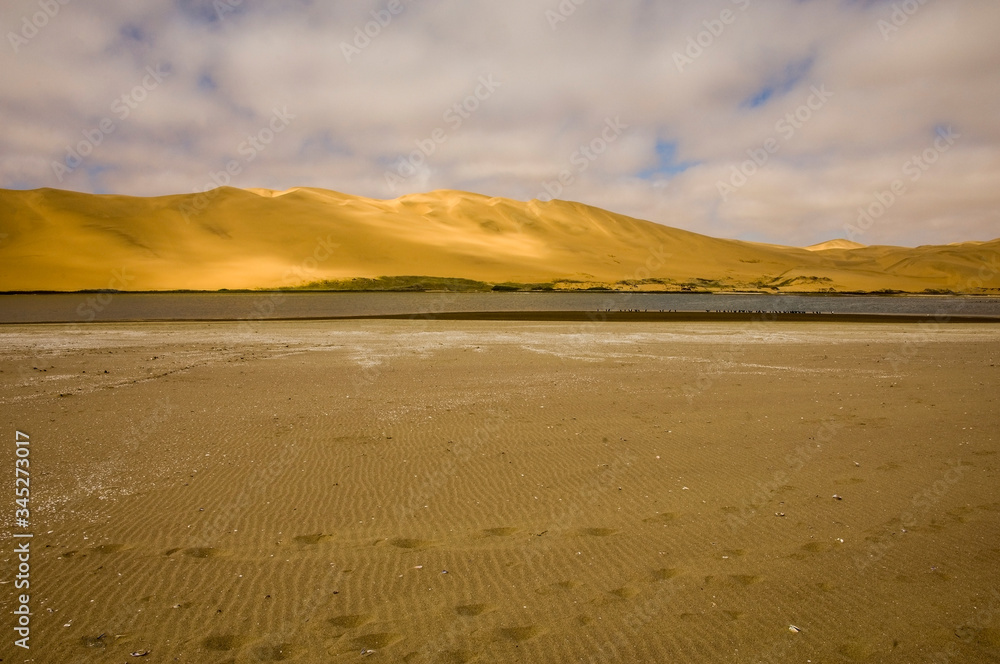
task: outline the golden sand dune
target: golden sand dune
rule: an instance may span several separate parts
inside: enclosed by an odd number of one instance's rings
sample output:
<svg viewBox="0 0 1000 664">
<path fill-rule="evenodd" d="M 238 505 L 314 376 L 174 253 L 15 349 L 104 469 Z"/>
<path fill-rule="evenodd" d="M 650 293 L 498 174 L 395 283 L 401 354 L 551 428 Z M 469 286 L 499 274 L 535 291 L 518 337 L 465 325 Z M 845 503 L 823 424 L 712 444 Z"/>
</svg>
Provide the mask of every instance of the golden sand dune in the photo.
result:
<svg viewBox="0 0 1000 664">
<path fill-rule="evenodd" d="M 283 192 L 221 188 L 204 193 L 150 198 L 83 194 L 58 190 L 0 191 L 0 290 L 69 290 L 111 288 L 120 290 L 227 289 L 290 287 L 316 282 L 405 275 L 468 279 L 487 283 L 549 284 L 556 288 L 614 287 L 659 290 L 865 291 L 892 290 L 918 292 L 933 290 L 979 293 L 1000 291 L 1000 241 L 911 248 L 860 245 L 841 240 L 804 249 L 713 238 L 571 202 L 523 202 L 456 191 L 438 191 L 387 200 L 368 199 L 320 189 L 296 188 Z"/>
<path fill-rule="evenodd" d="M 811 251 L 822 251 L 834 249 L 860 249 L 865 247 L 865 245 L 850 240 L 842 239 L 836 239 L 805 247 L 805 249 Z"/>
</svg>

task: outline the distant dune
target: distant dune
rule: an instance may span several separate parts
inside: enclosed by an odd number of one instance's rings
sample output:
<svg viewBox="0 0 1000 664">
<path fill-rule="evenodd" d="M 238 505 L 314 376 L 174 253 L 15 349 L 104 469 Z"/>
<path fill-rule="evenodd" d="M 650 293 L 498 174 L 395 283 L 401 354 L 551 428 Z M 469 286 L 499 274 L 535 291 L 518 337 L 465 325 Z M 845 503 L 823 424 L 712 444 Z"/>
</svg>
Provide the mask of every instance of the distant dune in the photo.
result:
<svg viewBox="0 0 1000 664">
<path fill-rule="evenodd" d="M 713 238 L 571 202 L 523 202 L 456 191 L 438 191 L 383 201 L 308 187 L 281 191 L 222 188 L 205 193 L 148 198 L 85 194 L 49 189 L 26 191 L 0 190 L 0 291 L 109 289 L 126 290 L 201 290 L 294 287 L 360 288 L 376 279 L 403 287 L 450 287 L 448 283 L 478 282 L 478 288 L 606 288 L 678 291 L 705 290 L 784 292 L 947 292 L 1000 294 L 1000 241 L 911 248 L 860 245 L 841 239 L 804 249 Z"/>
<path fill-rule="evenodd" d="M 858 249 L 865 248 L 866 245 L 845 239 L 836 239 L 806 247 L 804 248 L 810 251 L 822 251 L 834 249 Z"/>
</svg>

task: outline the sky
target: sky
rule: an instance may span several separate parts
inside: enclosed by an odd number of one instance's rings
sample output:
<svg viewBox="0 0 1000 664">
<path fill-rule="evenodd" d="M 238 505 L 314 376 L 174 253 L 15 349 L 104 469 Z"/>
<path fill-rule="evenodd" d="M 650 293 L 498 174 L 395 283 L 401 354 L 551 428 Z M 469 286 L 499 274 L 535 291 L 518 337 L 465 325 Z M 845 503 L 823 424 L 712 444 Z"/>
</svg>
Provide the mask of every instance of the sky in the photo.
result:
<svg viewBox="0 0 1000 664">
<path fill-rule="evenodd" d="M 560 198 L 714 236 L 800 246 L 842 237 L 866 244 L 935 244 L 1000 238 L 1000 3 L 995 0 L 505 0 L 384 0 L 347 2 L 236 0 L 6 0 L 0 7 L 0 189 L 52 187 L 84 192 L 150 196 L 194 192 L 221 185 L 278 189 L 306 186 L 383 199 L 438 189 L 457 189 L 522 200 Z"/>
</svg>

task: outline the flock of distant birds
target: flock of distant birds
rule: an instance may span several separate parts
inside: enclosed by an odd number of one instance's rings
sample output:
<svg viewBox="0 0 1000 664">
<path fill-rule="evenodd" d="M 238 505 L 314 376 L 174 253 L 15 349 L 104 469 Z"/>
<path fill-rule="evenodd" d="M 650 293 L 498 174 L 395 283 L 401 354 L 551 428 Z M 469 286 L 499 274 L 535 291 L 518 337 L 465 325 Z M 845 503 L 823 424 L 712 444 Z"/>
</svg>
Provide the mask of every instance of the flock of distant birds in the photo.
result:
<svg viewBox="0 0 1000 664">
<path fill-rule="evenodd" d="M 724 309 L 720 310 L 714 310 L 706 309 L 705 313 L 752 314 L 776 314 L 823 315 L 831 312 L 788 310 L 775 311 L 769 310 L 743 310 L 739 309 L 735 310 Z M 649 309 L 622 309 L 614 310 L 605 308 L 604 312 L 633 313 L 650 313 Z M 679 313 L 675 309 L 666 310 L 659 309 L 658 313 Z M 685 311 L 681 313 L 695 313 L 690 311 Z M 652 313 L 657 313 L 656 309 Z"/>
</svg>

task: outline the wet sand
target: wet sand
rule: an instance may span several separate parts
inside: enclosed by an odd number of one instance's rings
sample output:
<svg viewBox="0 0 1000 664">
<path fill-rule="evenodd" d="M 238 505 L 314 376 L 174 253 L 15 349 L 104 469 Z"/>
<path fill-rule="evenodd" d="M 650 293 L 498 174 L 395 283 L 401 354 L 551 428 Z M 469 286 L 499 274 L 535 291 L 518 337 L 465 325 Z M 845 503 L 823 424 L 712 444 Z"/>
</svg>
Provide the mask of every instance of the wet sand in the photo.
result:
<svg viewBox="0 0 1000 664">
<path fill-rule="evenodd" d="M 1000 657 L 1000 433 L 1000 327 L 974 324 L 627 323 L 621 322 L 348 321 L 5 326 L 0 329 L 0 420 L 10 440 L 18 428 L 32 440 L 32 650 L 28 654 L 0 642 L 2 661 L 161 662 L 351 661 L 420 662 L 831 662 L 998 661 Z M 3 511 L 4 542 L 10 543 L 13 507 Z M 12 546 L 4 545 L 4 568 L 13 569 Z M 13 469 L 13 443 L 2 458 Z"/>
</svg>

